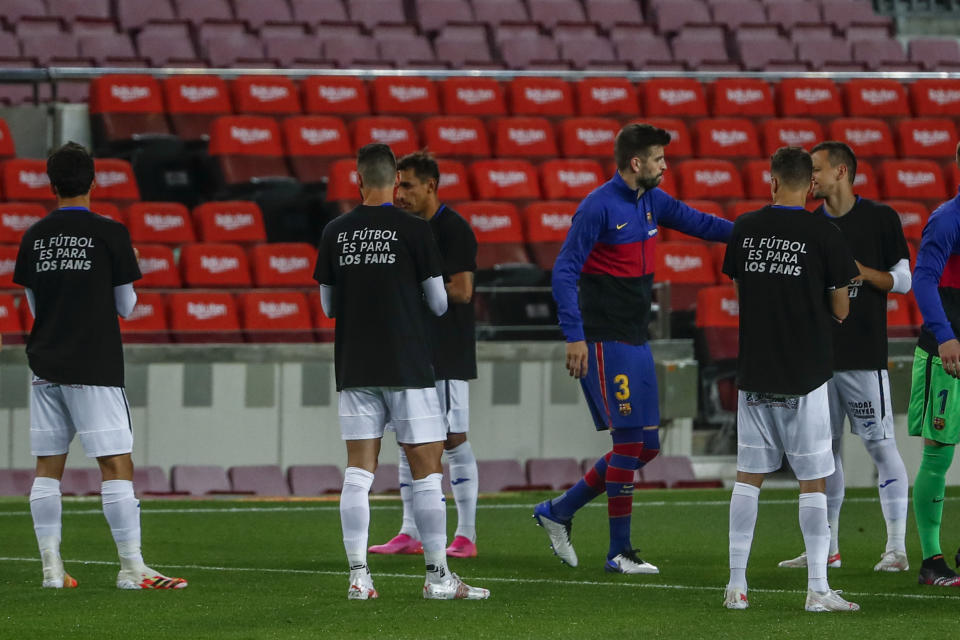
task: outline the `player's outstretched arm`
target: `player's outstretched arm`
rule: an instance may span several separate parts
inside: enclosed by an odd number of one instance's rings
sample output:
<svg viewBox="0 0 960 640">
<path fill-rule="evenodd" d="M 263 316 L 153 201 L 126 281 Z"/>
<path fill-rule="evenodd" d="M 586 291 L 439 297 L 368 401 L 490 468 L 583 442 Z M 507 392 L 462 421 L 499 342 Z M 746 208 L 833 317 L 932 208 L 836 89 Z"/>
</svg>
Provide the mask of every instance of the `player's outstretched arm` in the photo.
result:
<svg viewBox="0 0 960 640">
<path fill-rule="evenodd" d="M 693 208 L 661 191 L 657 190 L 651 193 L 655 199 L 653 213 L 656 217 L 659 224 L 705 240 L 721 242 L 727 242 L 733 230 L 733 223 L 729 221 Z"/>
</svg>

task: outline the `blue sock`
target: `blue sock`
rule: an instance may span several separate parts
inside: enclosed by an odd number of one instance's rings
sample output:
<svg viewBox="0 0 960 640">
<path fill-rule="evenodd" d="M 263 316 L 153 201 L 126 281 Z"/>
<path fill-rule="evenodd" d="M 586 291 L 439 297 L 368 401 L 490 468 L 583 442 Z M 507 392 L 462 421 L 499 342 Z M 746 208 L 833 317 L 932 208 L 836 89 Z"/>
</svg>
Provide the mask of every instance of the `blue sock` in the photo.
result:
<svg viewBox="0 0 960 640">
<path fill-rule="evenodd" d="M 563 494 L 551 501 L 552 512 L 555 517 L 564 521 L 570 520 L 576 511 L 604 492 L 607 467 L 607 461 L 611 454 L 607 455 L 598 459 L 593 468 L 572 487 Z"/>
<path fill-rule="evenodd" d="M 632 505 L 635 474 L 640 465 L 639 456 L 643 449 L 642 436 L 637 429 L 614 431 L 613 454 L 610 458 L 606 476 L 606 489 L 608 497 L 608 509 L 610 540 L 608 559 L 632 549 L 631 536 Z"/>
</svg>

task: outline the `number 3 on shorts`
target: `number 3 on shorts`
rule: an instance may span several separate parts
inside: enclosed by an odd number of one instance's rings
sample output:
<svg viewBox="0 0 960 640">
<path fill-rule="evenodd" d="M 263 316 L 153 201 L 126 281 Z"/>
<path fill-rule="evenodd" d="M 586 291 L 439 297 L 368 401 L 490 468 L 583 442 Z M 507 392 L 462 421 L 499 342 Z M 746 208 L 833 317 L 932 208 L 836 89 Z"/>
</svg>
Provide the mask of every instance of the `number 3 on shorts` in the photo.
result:
<svg viewBox="0 0 960 640">
<path fill-rule="evenodd" d="M 619 374 L 614 377 L 615 384 L 619 385 L 619 389 L 615 394 L 616 399 L 623 401 L 628 400 L 630 397 L 629 380 L 627 375 L 623 374 Z"/>
</svg>

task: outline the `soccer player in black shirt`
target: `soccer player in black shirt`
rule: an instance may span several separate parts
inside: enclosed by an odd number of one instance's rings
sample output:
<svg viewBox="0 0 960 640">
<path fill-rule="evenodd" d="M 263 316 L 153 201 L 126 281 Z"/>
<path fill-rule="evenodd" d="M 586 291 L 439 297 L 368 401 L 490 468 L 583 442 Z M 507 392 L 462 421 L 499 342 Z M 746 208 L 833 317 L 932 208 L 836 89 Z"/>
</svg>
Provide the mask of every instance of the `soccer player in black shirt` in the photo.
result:
<svg viewBox="0 0 960 640">
<path fill-rule="evenodd" d="M 451 482 L 458 513 L 457 530 L 446 553 L 453 557 L 473 557 L 477 556 L 475 519 L 478 493 L 476 459 L 467 438 L 469 426 L 469 393 L 468 380 L 476 378 L 476 351 L 473 301 L 473 275 L 476 268 L 477 240 L 468 222 L 438 199 L 440 175 L 436 160 L 429 153 L 421 151 L 402 157 L 398 163 L 400 174 L 397 203 L 403 209 L 428 221 L 439 249 L 443 263 L 442 269 L 449 305 L 445 315 L 428 317 L 429 336 L 433 347 L 433 364 L 441 409 L 447 424 L 447 436 L 444 447 L 450 463 Z M 400 491 L 403 504 L 403 522 L 399 534 L 385 544 L 370 547 L 369 552 L 385 554 L 420 553 L 422 549 L 412 510 L 412 478 L 408 461 L 401 449 L 399 456 Z"/>
<path fill-rule="evenodd" d="M 909 570 L 905 546 L 909 480 L 894 437 L 894 425 L 887 366 L 887 347 L 886 316 L 887 292 L 908 293 L 911 285 L 908 249 L 898 214 L 891 207 L 857 196 L 853 190 L 857 162 L 853 151 L 844 142 L 828 141 L 819 144 L 811 151 L 813 166 L 813 196 L 825 200 L 817 210 L 839 227 L 861 271 L 849 284 L 850 312 L 845 321 L 834 328 L 834 376 L 828 383 L 835 470 L 826 480 L 828 519 L 831 534 L 828 567 L 840 567 L 841 559 L 838 544 L 838 522 L 844 495 L 844 479 L 841 454 L 844 419 L 849 418 L 851 431 L 860 436 L 878 471 L 878 490 L 887 532 L 886 548 L 874 570 L 892 572 Z M 806 556 L 780 562 L 781 567 L 806 567 Z"/>
<path fill-rule="evenodd" d="M 823 216 L 803 209 L 811 185 L 813 166 L 809 153 L 798 147 L 783 147 L 771 159 L 771 191 L 773 204 L 737 218 L 727 249 L 722 270 L 735 281 L 740 301 L 739 347 L 737 381 L 739 389 L 737 479 L 731 498 L 729 526 L 730 579 L 725 591 L 724 607 L 741 610 L 748 607 L 746 569 L 756 521 L 760 488 L 766 474 L 779 469 L 785 453 L 800 484 L 799 518 L 808 557 L 808 588 L 805 608 L 809 611 L 850 611 L 860 609 L 830 589 L 827 580 L 828 529 L 825 478 L 834 472 L 827 385 L 833 370 L 832 325 L 846 318 L 849 308 L 847 285 L 859 272 L 840 231 Z"/>
<path fill-rule="evenodd" d="M 413 514 L 422 543 L 427 572 L 422 594 L 428 599 L 484 599 L 490 591 L 468 586 L 448 570 L 446 559 L 446 511 L 441 487 L 443 442 L 448 434 L 436 390 L 425 317 L 427 308 L 439 317 L 448 309 L 440 256 L 428 223 L 393 206 L 392 199 L 399 179 L 395 156 L 387 145 L 376 143 L 363 146 L 357 154 L 358 183 L 363 203 L 324 227 L 315 271 L 325 315 L 336 318 L 335 341 L 335 365 L 341 433 L 348 451 L 340 507 L 344 545 L 350 567 L 349 599 L 362 600 L 378 597 L 366 561 L 370 509 L 368 494 L 373 481 L 384 430 L 390 422 L 407 457 L 412 472 Z"/>
<path fill-rule="evenodd" d="M 180 589 L 187 586 L 186 580 L 166 577 L 145 565 L 142 557 L 139 504 L 133 492 L 132 426 L 124 388 L 123 352 L 117 316 L 129 316 L 137 300 L 132 283 L 142 277 L 128 231 L 123 225 L 90 211 L 90 192 L 94 185 L 94 161 L 84 147 L 71 142 L 52 153 L 47 162 L 47 170 L 58 208 L 29 228 L 22 238 L 13 280 L 25 288 L 25 296 L 35 318 L 26 349 L 32 374 L 30 418 L 31 451 L 37 458 L 36 476 L 30 494 L 31 511 L 42 560 L 44 588 L 76 587 L 78 582 L 65 572 L 60 553 L 61 529 L 61 481 L 71 440 L 78 435 L 88 457 L 96 458 L 102 474 L 102 506 L 118 550 L 121 568 L 115 585 L 122 589 Z"/>
</svg>

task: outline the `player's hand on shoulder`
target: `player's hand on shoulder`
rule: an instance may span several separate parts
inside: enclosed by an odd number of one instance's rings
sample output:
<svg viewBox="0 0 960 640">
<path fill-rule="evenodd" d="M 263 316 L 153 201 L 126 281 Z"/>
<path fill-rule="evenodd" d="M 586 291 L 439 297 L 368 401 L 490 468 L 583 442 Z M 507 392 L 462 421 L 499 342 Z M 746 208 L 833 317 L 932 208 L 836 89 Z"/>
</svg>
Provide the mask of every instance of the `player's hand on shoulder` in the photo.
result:
<svg viewBox="0 0 960 640">
<path fill-rule="evenodd" d="M 566 343 L 566 367 L 571 376 L 577 378 L 582 378 L 586 376 L 588 367 L 588 351 L 586 341 L 577 341 Z"/>
<path fill-rule="evenodd" d="M 960 378 L 960 342 L 956 339 L 951 339 L 939 345 L 939 354 L 945 373 L 955 378 Z"/>
</svg>

